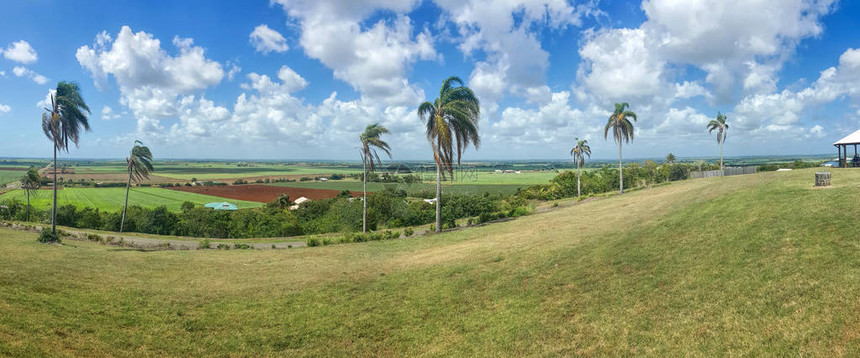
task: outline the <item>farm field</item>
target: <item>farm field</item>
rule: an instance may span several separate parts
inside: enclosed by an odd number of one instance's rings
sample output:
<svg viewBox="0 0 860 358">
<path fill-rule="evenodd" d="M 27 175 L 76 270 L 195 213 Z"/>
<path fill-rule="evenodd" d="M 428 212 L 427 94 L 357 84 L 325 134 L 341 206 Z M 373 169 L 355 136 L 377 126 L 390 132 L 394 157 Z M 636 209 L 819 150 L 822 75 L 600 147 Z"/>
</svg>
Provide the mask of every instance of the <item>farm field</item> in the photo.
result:
<svg viewBox="0 0 860 358">
<path fill-rule="evenodd" d="M 297 188 L 266 185 L 252 185 L 218 186 L 175 187 L 170 189 L 177 192 L 201 194 L 226 198 L 264 203 L 272 201 L 283 194 L 288 195 L 292 201 L 303 196 L 315 200 L 337 197 L 341 190 Z M 353 196 L 359 196 L 360 192 L 352 192 Z"/>
<path fill-rule="evenodd" d="M 443 193 L 450 193 L 483 195 L 484 193 L 510 195 L 515 194 L 518 188 L 529 186 L 527 185 L 521 185 L 473 184 L 452 184 L 444 183 Z M 276 183 L 269 185 L 284 187 L 338 190 L 347 190 L 359 192 L 363 191 L 362 182 L 351 180 L 339 180 L 324 182 L 315 181 L 301 182 Z M 408 196 L 419 196 L 424 193 L 435 192 L 435 183 L 415 183 L 411 184 L 383 183 L 370 182 L 366 184 L 368 192 L 374 192 L 383 190 L 386 188 L 391 188 L 395 190 L 406 189 Z"/>
<path fill-rule="evenodd" d="M 129 205 L 136 205 L 147 208 L 154 208 L 164 205 L 171 211 L 177 212 L 181 210 L 181 204 L 186 201 L 201 205 L 212 202 L 222 202 L 226 201 L 237 204 L 239 208 L 250 208 L 263 206 L 258 202 L 230 200 L 224 198 L 159 188 L 132 188 L 129 195 Z M 125 199 L 125 188 L 63 188 L 58 191 L 58 205 L 70 204 L 81 207 L 90 207 L 106 211 L 112 211 L 121 210 Z M 31 202 L 34 207 L 43 209 L 51 207 L 52 195 L 52 190 L 40 190 L 38 196 L 31 196 Z M 17 190 L 0 195 L 0 201 L 13 199 L 17 199 L 21 202 L 26 202 L 26 197 L 24 191 Z"/>
<path fill-rule="evenodd" d="M 0 188 L 4 187 L 3 186 L 12 182 L 19 181 L 21 177 L 25 175 L 27 168 L 0 168 Z"/>
<path fill-rule="evenodd" d="M 860 217 L 860 170 L 833 169 L 833 188 L 813 189 L 813 169 L 686 181 L 584 202 L 506 222 L 418 238 L 302 249 L 255 251 L 138 251 L 82 242 L 59 246 L 36 244 L 34 234 L 0 230 L 0 355 L 8 356 L 65 355 L 273 356 L 478 355 L 819 356 L 855 356 L 860 354 L 860 264 L 860 242 L 855 225 Z"/>
</svg>

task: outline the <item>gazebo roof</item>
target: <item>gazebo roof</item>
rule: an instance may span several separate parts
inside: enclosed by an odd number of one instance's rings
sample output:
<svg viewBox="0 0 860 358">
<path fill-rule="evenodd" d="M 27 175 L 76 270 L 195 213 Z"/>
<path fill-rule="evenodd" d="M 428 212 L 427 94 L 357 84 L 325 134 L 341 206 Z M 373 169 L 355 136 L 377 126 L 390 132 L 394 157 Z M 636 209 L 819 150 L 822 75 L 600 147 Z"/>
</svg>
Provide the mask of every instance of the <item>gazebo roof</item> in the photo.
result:
<svg viewBox="0 0 860 358">
<path fill-rule="evenodd" d="M 833 144 L 834 146 L 843 145 L 847 145 L 860 144 L 860 130 L 858 130 L 845 137 L 834 143 Z"/>
</svg>

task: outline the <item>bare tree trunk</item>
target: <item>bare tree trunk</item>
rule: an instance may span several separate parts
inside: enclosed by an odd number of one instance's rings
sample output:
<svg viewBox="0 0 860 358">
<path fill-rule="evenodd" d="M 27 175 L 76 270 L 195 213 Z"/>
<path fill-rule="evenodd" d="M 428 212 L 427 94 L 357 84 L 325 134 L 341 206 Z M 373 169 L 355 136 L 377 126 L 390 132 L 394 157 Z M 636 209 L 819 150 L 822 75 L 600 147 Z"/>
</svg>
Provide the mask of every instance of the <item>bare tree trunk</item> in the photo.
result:
<svg viewBox="0 0 860 358">
<path fill-rule="evenodd" d="M 436 182 L 436 225 L 435 232 L 441 232 L 442 228 L 441 205 L 441 161 L 440 157 L 440 161 L 437 165 Z"/>
<path fill-rule="evenodd" d="M 618 141 L 619 153 L 619 165 L 620 185 L 620 193 L 624 192 L 623 176 L 622 157 L 622 145 L 620 140 Z"/>
<path fill-rule="evenodd" d="M 30 222 L 30 189 L 28 188 L 26 189 L 27 193 L 27 217 L 26 221 L 29 222 Z"/>
<path fill-rule="evenodd" d="M 52 233 L 56 233 L 56 223 L 57 201 L 57 189 L 58 185 L 57 180 L 57 144 L 55 141 L 54 143 L 53 160 L 54 164 L 53 171 L 53 195 L 52 218 Z"/>
<path fill-rule="evenodd" d="M 363 194 L 363 233 L 366 233 L 367 229 L 367 197 L 366 193 L 367 173 L 366 155 L 363 155 Z"/>
<path fill-rule="evenodd" d="M 120 229 L 119 233 L 123 232 L 124 227 L 124 223 L 126 215 L 130 187 L 131 177 L 131 169 L 129 169 L 129 175 L 127 183 L 126 194 L 123 212 L 122 216 Z"/>
</svg>

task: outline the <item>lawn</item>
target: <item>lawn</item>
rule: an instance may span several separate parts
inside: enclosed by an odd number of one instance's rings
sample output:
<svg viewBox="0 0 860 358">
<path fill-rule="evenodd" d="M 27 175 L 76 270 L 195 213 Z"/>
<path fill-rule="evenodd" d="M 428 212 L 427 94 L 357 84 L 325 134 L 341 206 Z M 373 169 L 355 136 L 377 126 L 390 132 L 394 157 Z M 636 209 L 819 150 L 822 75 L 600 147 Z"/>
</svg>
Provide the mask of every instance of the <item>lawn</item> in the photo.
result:
<svg viewBox="0 0 860 358">
<path fill-rule="evenodd" d="M 189 201 L 200 205 L 212 202 L 230 202 L 236 204 L 241 208 L 261 207 L 262 203 L 227 199 L 218 197 L 159 188 L 132 188 L 129 195 L 129 204 L 149 208 L 153 208 L 164 205 L 170 210 L 176 212 L 180 211 L 182 202 Z M 114 211 L 122 209 L 125 197 L 125 188 L 63 188 L 58 191 L 58 201 L 60 205 L 71 204 L 81 207 L 90 207 L 108 211 Z M 38 196 L 31 198 L 32 206 L 39 208 L 50 208 L 53 193 L 49 190 L 40 190 Z M 15 199 L 26 203 L 25 193 L 21 190 L 16 190 L 0 195 L 0 201 Z"/>
<path fill-rule="evenodd" d="M 67 355 L 72 356 L 398 356 L 402 355 L 459 356 L 577 355 L 724 356 L 860 356 L 860 241 L 857 225 L 860 215 L 860 170 L 832 169 L 834 188 L 812 189 L 814 169 L 687 181 L 576 204 L 562 203 L 559 209 L 506 222 L 419 238 L 303 249 L 255 251 L 140 251 L 80 242 L 59 246 L 37 245 L 34 235 L 0 229 L 0 348 L 1 356 Z"/>
</svg>

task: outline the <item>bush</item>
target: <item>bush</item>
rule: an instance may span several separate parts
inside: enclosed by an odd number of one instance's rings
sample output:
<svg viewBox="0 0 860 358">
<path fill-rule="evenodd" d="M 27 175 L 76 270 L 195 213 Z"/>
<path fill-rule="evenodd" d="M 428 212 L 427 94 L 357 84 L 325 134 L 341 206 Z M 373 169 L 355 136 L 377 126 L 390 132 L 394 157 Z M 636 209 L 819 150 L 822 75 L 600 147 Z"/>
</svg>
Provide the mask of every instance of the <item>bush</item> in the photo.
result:
<svg viewBox="0 0 860 358">
<path fill-rule="evenodd" d="M 414 234 L 414 230 L 411 228 L 407 228 L 403 230 L 404 237 L 412 236 Z"/>
<path fill-rule="evenodd" d="M 198 248 L 201 249 L 207 249 L 211 248 L 211 244 L 209 240 L 207 239 L 205 239 L 201 241 L 200 240 Z"/>
<path fill-rule="evenodd" d="M 230 246 L 231 245 L 222 243 L 217 245 L 216 248 L 220 250 L 220 249 L 229 250 L 230 248 Z"/>
<path fill-rule="evenodd" d="M 319 239 L 314 237 L 310 237 L 312 238 L 308 238 L 306 243 L 308 247 L 312 247 L 321 246 L 321 243 Z"/>
<path fill-rule="evenodd" d="M 41 232 L 38 238 L 38 242 L 43 243 L 60 243 L 61 241 L 60 236 L 56 233 L 51 231 L 51 229 L 46 228 L 41 231 Z"/>
<path fill-rule="evenodd" d="M 242 243 L 235 243 L 233 246 L 234 249 L 251 249 L 252 247 L 250 245 Z"/>
<path fill-rule="evenodd" d="M 87 238 L 89 241 L 93 241 L 98 242 L 104 241 L 102 237 L 100 235 L 94 234 L 87 234 Z"/>
</svg>

